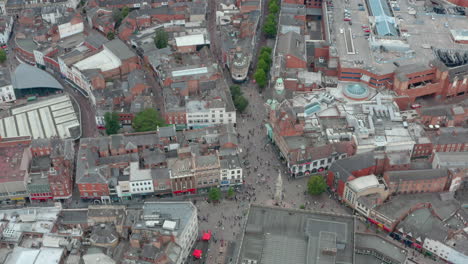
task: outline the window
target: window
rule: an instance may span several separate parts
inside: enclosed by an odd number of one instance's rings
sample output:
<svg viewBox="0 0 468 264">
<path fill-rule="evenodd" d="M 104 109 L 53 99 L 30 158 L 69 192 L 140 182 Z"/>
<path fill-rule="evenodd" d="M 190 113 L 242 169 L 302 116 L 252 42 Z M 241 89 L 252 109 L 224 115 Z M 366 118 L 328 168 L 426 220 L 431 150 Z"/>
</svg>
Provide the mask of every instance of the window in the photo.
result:
<svg viewBox="0 0 468 264">
<path fill-rule="evenodd" d="M 326 160 L 321 160 L 320 163 L 320 165 L 324 165 L 325 161 Z"/>
<path fill-rule="evenodd" d="M 330 163 L 332 162 L 332 158 L 328 158 L 327 162 Z"/>
<path fill-rule="evenodd" d="M 241 170 L 237 170 L 237 173 L 240 174 L 241 172 Z"/>
<path fill-rule="evenodd" d="M 313 164 L 314 167 L 318 166 L 317 165 L 317 161 L 314 161 Z"/>
<path fill-rule="evenodd" d="M 231 174 L 234 174 L 235 172 L 236 171 L 231 171 Z"/>
</svg>

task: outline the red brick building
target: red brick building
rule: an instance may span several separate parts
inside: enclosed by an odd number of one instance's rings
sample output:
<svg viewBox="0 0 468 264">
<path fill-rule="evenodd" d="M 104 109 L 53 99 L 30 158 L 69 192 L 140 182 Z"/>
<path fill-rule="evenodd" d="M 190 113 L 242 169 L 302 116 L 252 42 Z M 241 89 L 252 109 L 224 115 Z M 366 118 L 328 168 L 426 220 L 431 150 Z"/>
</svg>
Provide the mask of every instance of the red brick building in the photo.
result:
<svg viewBox="0 0 468 264">
<path fill-rule="evenodd" d="M 449 174 L 447 169 L 429 169 L 427 170 L 418 170 L 396 171 L 390 171 L 384 173 L 384 179 L 386 183 L 390 190 L 390 194 L 409 194 L 413 193 L 436 192 L 440 192 L 448 190 L 450 179 Z"/>
<path fill-rule="evenodd" d="M 431 140 L 433 147 L 433 151 L 438 152 L 459 152 L 468 151 L 468 129 L 464 128 L 458 128 L 453 127 L 449 128 L 441 128 L 437 130 L 432 132 L 429 136 Z"/>
<path fill-rule="evenodd" d="M 75 152 L 72 140 L 52 139 L 37 139 L 32 141 L 30 150 L 33 157 L 31 165 L 31 182 L 28 183 L 28 191 L 31 200 L 48 200 L 46 199 L 63 200 L 70 199 L 72 195 L 73 185 L 74 158 Z M 46 180 L 42 175 L 47 175 Z"/>
<path fill-rule="evenodd" d="M 338 160 L 333 162 L 329 169 L 327 173 L 327 184 L 331 189 L 333 191 L 337 193 L 339 197 L 343 197 L 346 182 L 362 176 L 365 176 L 373 174 L 378 174 L 379 168 L 379 164 L 382 168 L 383 164 L 383 160 L 379 161 L 375 156 L 373 152 L 367 152 L 369 153 L 358 154 L 351 157 L 346 158 Z"/>
<path fill-rule="evenodd" d="M 468 1 L 466 0 L 448 0 L 448 2 L 450 2 L 456 5 L 463 7 L 468 7 Z"/>
<path fill-rule="evenodd" d="M 138 153 L 146 149 L 152 149 L 156 148 L 162 150 L 170 144 L 175 142 L 176 138 L 174 136 L 174 141 L 167 142 L 161 141 L 157 133 L 153 132 L 148 132 L 144 133 L 137 133 L 121 135 L 113 135 L 108 137 L 94 138 L 82 138 L 80 141 L 80 147 L 78 153 L 76 168 L 76 182 L 82 199 L 99 199 L 106 200 L 113 196 L 117 195 L 115 189 L 120 172 L 129 167 L 129 163 L 141 161 Z"/>
</svg>

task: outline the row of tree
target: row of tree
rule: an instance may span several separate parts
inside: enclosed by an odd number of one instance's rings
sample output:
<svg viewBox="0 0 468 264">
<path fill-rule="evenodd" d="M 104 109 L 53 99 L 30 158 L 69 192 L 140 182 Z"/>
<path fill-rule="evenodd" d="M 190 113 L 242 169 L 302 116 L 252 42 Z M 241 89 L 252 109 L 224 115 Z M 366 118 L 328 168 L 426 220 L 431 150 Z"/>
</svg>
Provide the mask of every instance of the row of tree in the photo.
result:
<svg viewBox="0 0 468 264">
<path fill-rule="evenodd" d="M 244 97 L 242 92 L 240 86 L 236 85 L 234 85 L 230 87 L 230 88 L 232 99 L 237 110 L 242 113 L 246 108 L 248 105 L 248 100 Z"/>
<path fill-rule="evenodd" d="M 269 38 L 273 38 L 276 36 L 277 32 L 277 22 L 278 14 L 280 10 L 280 4 L 279 0 L 270 0 L 268 11 L 269 9 L 269 14 L 266 19 L 264 23 L 263 30 L 264 34 Z"/>
<path fill-rule="evenodd" d="M 221 190 L 218 188 L 211 188 L 208 193 L 208 200 L 212 202 L 218 202 L 221 198 Z M 233 187 L 230 187 L 227 192 L 226 194 L 227 198 L 231 198 L 235 195 L 235 191 Z"/>
<path fill-rule="evenodd" d="M 271 57 L 272 49 L 269 47 L 262 47 L 260 53 L 259 59 L 258 59 L 256 71 L 254 75 L 254 78 L 256 82 L 260 88 L 264 88 L 267 84 L 268 74 L 270 70 L 272 61 Z"/>
<path fill-rule="evenodd" d="M 310 177 L 310 178 L 307 185 L 307 193 L 311 195 L 319 195 L 325 191 L 327 187 L 326 183 L 322 175 L 314 175 Z M 218 202 L 221 198 L 221 192 L 219 188 L 211 188 L 208 193 L 208 200 L 214 202 Z M 226 193 L 227 198 L 231 198 L 235 195 L 235 191 L 231 186 Z M 300 207 L 303 209 L 306 207 L 302 206 Z"/>
<path fill-rule="evenodd" d="M 161 119 L 159 112 L 153 108 L 149 108 L 137 113 L 132 122 L 132 125 L 136 132 L 156 131 L 158 127 L 166 126 L 165 121 L 162 117 Z M 114 112 L 108 112 L 104 114 L 106 132 L 108 135 L 117 134 L 120 128 L 120 122 L 118 114 Z"/>
</svg>

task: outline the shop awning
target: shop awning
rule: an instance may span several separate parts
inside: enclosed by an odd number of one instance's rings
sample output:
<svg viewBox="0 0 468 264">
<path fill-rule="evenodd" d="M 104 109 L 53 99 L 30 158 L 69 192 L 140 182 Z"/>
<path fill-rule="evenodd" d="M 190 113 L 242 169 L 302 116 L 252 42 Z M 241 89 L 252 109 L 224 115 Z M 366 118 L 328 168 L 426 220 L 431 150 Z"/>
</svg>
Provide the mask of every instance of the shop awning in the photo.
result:
<svg viewBox="0 0 468 264">
<path fill-rule="evenodd" d="M 209 241 L 211 237 L 211 231 L 207 232 L 205 232 L 202 237 L 202 240 L 207 241 Z"/>
<path fill-rule="evenodd" d="M 200 259 L 202 256 L 202 250 L 196 249 L 195 249 L 193 253 L 193 256 L 198 259 Z"/>
</svg>

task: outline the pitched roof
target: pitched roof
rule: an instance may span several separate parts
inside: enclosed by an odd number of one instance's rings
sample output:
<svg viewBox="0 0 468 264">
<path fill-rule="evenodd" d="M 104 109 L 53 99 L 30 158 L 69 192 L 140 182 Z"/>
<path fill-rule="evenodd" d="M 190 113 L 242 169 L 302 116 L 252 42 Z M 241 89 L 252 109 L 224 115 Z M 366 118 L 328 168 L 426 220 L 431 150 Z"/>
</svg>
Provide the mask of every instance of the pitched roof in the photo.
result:
<svg viewBox="0 0 468 264">
<path fill-rule="evenodd" d="M 113 40 L 108 42 L 103 45 L 120 59 L 123 60 L 130 59 L 128 58 L 136 57 L 136 55 L 124 42 L 119 39 L 115 39 Z"/>
<path fill-rule="evenodd" d="M 297 33 L 292 31 L 290 31 L 285 34 L 279 36 L 278 39 L 277 49 L 278 53 L 287 54 L 293 55 L 294 56 L 305 61 L 306 61 L 305 54 L 305 44 L 304 37 Z"/>
<path fill-rule="evenodd" d="M 391 182 L 405 181 L 422 180 L 429 180 L 436 179 L 449 176 L 448 175 L 448 170 L 446 169 L 428 169 L 424 170 L 418 170 L 396 171 L 389 171 L 385 173 L 390 181 Z"/>
<path fill-rule="evenodd" d="M 338 160 L 333 162 L 329 170 L 334 173 L 336 179 L 340 179 L 344 181 L 350 176 L 352 175 L 352 172 L 371 167 L 375 165 L 375 160 L 373 152 L 368 152 L 366 153 L 358 154 L 348 158 Z"/>
</svg>

